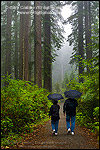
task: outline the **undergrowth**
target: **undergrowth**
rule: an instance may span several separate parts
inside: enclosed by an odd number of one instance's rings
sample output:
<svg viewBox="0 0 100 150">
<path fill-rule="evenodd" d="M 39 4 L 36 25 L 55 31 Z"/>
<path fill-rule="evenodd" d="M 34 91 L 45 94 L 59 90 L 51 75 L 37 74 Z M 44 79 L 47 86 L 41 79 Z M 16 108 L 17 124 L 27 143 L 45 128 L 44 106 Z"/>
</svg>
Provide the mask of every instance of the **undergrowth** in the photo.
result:
<svg viewBox="0 0 100 150">
<path fill-rule="evenodd" d="M 23 134 L 33 132 L 34 128 L 35 125 L 39 124 L 39 121 L 41 124 L 43 119 L 45 121 L 48 117 L 49 109 L 51 105 L 52 104 L 50 100 L 48 100 L 47 96 L 49 93 L 46 89 L 40 88 L 32 83 L 28 81 L 17 80 L 15 79 L 11 79 L 10 76 L 5 77 L 7 78 L 4 77 L 3 82 L 7 83 L 6 84 L 1 90 L 1 145 L 12 145 L 16 143 L 17 141 L 15 140 L 20 140 L 20 134 L 25 133 Z"/>
</svg>

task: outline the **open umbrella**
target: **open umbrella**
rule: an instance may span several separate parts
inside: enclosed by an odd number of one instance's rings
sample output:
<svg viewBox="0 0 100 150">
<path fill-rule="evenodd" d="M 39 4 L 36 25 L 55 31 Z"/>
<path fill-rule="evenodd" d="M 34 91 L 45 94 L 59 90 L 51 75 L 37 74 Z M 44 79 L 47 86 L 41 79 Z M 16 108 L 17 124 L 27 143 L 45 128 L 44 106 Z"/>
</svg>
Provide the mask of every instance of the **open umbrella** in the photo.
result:
<svg viewBox="0 0 100 150">
<path fill-rule="evenodd" d="M 49 100 L 57 100 L 64 99 L 62 95 L 60 94 L 53 93 L 55 94 L 50 94 L 47 96 Z"/>
<path fill-rule="evenodd" d="M 72 98 L 72 99 L 75 98 L 79 98 L 80 97 L 82 93 L 76 90 L 71 90 L 64 92 L 65 97 Z"/>
</svg>

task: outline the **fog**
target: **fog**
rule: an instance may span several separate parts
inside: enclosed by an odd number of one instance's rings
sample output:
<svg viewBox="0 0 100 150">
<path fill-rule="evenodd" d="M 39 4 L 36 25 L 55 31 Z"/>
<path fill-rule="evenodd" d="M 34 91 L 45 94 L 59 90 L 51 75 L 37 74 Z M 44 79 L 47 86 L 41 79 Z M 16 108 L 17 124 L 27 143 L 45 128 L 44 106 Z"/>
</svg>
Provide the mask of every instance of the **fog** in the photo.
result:
<svg viewBox="0 0 100 150">
<path fill-rule="evenodd" d="M 56 58 L 56 60 L 53 64 L 53 73 L 52 71 L 53 83 L 54 83 L 62 81 L 64 79 L 64 75 L 66 71 L 69 75 L 71 73 L 72 69 L 70 63 L 69 65 L 71 54 L 72 56 L 72 46 L 69 46 L 69 43 L 65 41 L 64 41 L 63 45 L 61 49 L 62 50 L 60 50 L 56 52 L 58 55 Z M 65 19 L 66 19 L 70 16 L 72 12 L 69 6 L 67 5 L 63 7 L 62 11 L 62 15 L 64 18 Z M 69 24 L 65 25 L 64 24 L 64 28 L 65 32 L 64 35 L 66 38 L 67 39 L 69 34 L 71 33 L 71 25 Z"/>
<path fill-rule="evenodd" d="M 70 64 L 69 65 L 71 55 L 72 53 L 72 47 L 69 46 L 67 42 L 65 43 L 67 44 L 63 44 L 65 45 L 61 48 L 62 49 L 56 52 L 58 56 L 57 55 L 56 60 L 53 64 L 53 70 L 52 74 L 53 80 L 54 83 L 62 81 L 64 79 L 64 75 L 66 71 L 69 75 L 71 72 L 72 68 Z"/>
</svg>

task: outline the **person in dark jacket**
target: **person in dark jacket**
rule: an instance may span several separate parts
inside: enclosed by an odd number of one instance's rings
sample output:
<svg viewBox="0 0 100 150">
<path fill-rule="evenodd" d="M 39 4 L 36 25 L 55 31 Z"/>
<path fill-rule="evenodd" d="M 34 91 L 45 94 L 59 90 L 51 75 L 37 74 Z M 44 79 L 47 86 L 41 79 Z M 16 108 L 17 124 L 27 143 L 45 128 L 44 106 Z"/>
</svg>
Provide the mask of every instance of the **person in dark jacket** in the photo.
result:
<svg viewBox="0 0 100 150">
<path fill-rule="evenodd" d="M 66 121 L 67 129 L 67 133 L 70 133 L 70 131 L 72 135 L 76 134 L 74 132 L 75 126 L 76 112 L 76 108 L 78 105 L 77 101 L 74 99 L 68 98 L 65 102 L 63 106 L 63 112 L 65 117 L 65 111 L 66 113 Z M 70 125 L 70 119 L 71 121 L 71 128 Z"/>
<path fill-rule="evenodd" d="M 51 115 L 51 123 L 52 129 L 52 133 L 56 135 L 59 133 L 57 133 L 58 131 L 58 127 L 60 116 L 59 115 L 59 111 L 60 107 L 57 103 L 59 102 L 54 100 L 53 103 L 53 104 L 50 109 L 49 114 L 49 118 Z"/>
</svg>

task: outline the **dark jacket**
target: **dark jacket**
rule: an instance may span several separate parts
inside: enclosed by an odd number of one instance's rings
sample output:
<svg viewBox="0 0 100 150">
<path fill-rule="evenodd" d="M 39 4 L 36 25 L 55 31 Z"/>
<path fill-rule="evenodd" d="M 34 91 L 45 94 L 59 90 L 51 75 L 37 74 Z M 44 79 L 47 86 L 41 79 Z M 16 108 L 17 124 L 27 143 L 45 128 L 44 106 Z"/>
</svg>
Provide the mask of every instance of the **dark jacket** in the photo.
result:
<svg viewBox="0 0 100 150">
<path fill-rule="evenodd" d="M 60 119 L 59 112 L 60 106 L 56 104 L 53 104 L 50 109 L 49 114 L 49 118 L 51 115 L 51 120 L 54 120 L 55 121 Z"/>
<path fill-rule="evenodd" d="M 77 115 L 76 114 L 76 108 L 78 105 L 77 101 L 74 99 L 70 99 L 70 98 L 66 100 L 63 106 L 63 113 L 67 112 L 66 113 L 66 115 L 73 116 Z"/>
</svg>

